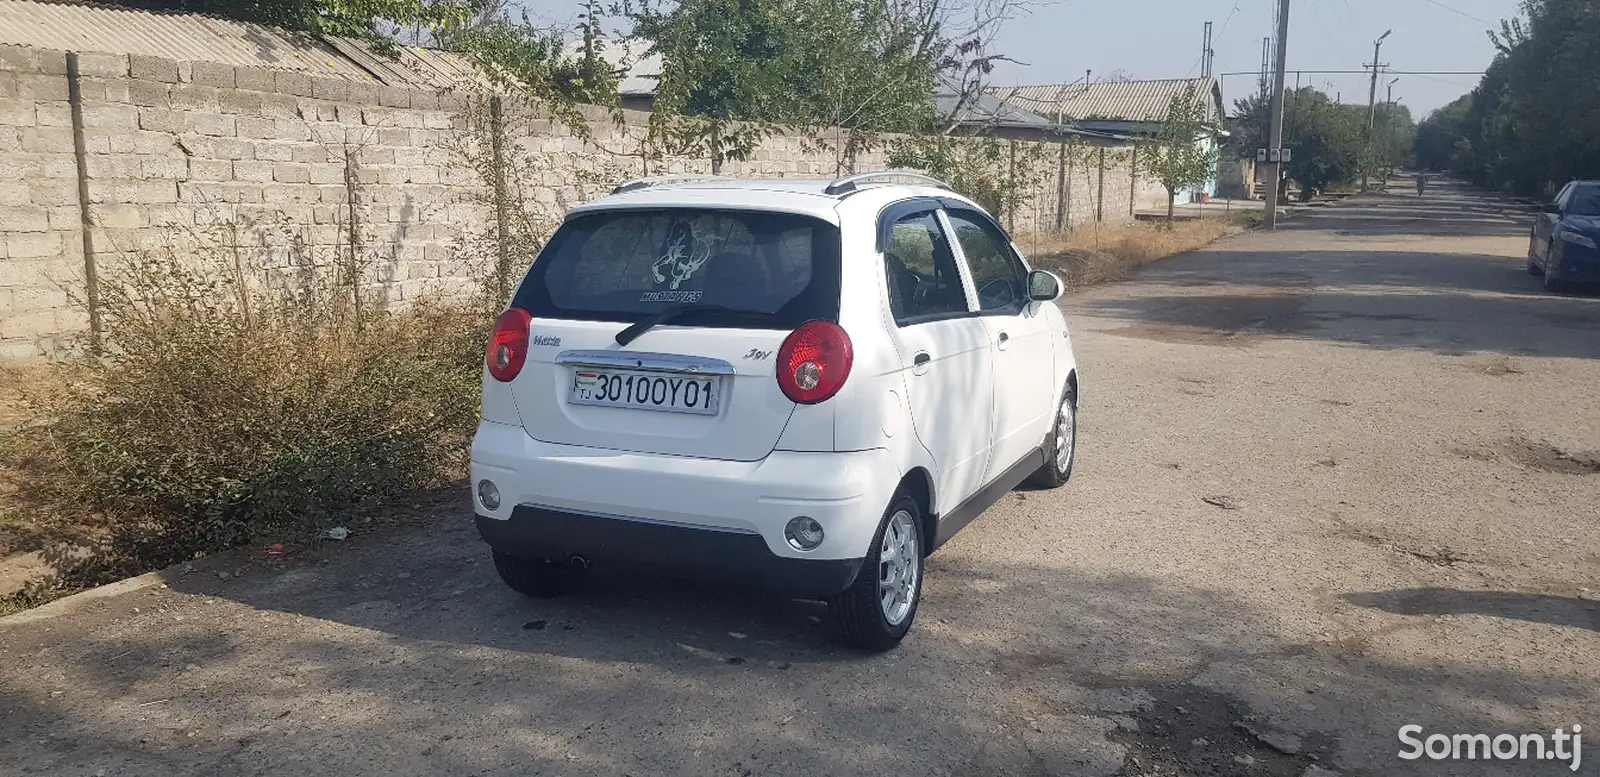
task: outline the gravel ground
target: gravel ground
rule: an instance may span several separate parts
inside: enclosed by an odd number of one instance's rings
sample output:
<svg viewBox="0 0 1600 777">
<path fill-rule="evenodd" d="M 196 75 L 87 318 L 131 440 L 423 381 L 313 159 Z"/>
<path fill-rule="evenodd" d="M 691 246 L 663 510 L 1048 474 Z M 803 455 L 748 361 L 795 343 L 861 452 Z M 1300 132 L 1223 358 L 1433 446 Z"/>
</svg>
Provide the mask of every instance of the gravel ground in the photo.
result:
<svg viewBox="0 0 1600 777">
<path fill-rule="evenodd" d="M 1493 202 L 1437 184 L 1427 198 L 1375 194 L 1145 269 L 1135 279 L 1064 300 L 1084 374 L 1080 468 L 1067 489 L 1011 494 L 934 557 L 916 630 L 896 653 L 866 658 L 835 646 L 822 607 L 755 592 L 598 573 L 582 598 L 531 602 L 501 587 L 461 507 L 420 530 L 353 540 L 297 559 L 217 560 L 155 586 L 0 621 L 0 770 L 6 774 L 765 775 L 1411 775 L 1572 774 L 1565 763 L 1400 761 L 1396 731 L 1407 723 L 1440 733 L 1535 733 L 1579 723 L 1600 737 L 1600 323 L 1600 298 L 1546 295 L 1523 270 L 1524 226 Z"/>
</svg>

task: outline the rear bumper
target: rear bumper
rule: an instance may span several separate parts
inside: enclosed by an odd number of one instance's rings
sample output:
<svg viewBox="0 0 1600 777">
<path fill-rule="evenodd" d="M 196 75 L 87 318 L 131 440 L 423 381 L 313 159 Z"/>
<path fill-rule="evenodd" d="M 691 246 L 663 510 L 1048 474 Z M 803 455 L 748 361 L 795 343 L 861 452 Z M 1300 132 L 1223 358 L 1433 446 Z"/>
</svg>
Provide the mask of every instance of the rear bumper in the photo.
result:
<svg viewBox="0 0 1600 777">
<path fill-rule="evenodd" d="M 712 529 L 611 516 L 589 515 L 524 505 L 516 507 L 507 521 L 477 516 L 475 525 L 488 545 L 508 555 L 530 558 L 580 556 L 594 562 L 661 571 L 695 578 L 754 585 L 804 596 L 826 597 L 844 591 L 854 580 L 863 558 L 823 560 L 779 557 L 770 552 L 761 536 L 752 532 Z"/>
<path fill-rule="evenodd" d="M 714 547 L 761 559 L 771 557 L 804 561 L 857 561 L 865 556 L 901 474 L 887 450 L 824 453 L 773 451 L 760 461 L 733 461 L 650 454 L 542 442 L 530 438 L 520 425 L 482 422 L 473 440 L 470 466 L 475 511 L 480 520 L 522 525 L 518 528 L 488 529 L 482 533 L 493 545 L 502 536 L 522 542 L 536 541 L 549 548 L 570 537 L 584 538 L 609 526 L 620 532 L 653 534 L 633 524 L 651 524 L 712 532 L 721 538 L 707 541 Z M 810 516 L 825 528 L 824 542 L 812 551 L 801 551 L 790 546 L 783 535 L 786 524 L 797 516 Z M 546 513 L 596 517 L 580 535 L 571 519 L 546 531 Z M 500 493 L 500 505 L 491 510 L 478 499 L 475 486 L 482 480 L 492 480 Z M 503 551 L 518 556 L 518 549 L 495 545 Z M 559 549 L 575 554 L 585 549 L 572 547 Z M 680 535 L 671 542 L 698 535 Z"/>
</svg>

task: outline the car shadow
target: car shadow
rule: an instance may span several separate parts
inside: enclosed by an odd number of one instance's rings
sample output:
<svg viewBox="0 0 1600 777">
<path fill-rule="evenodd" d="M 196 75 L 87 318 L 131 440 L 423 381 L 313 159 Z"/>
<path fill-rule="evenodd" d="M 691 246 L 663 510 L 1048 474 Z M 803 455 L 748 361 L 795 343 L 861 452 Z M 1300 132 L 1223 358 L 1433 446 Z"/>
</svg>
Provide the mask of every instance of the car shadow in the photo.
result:
<svg viewBox="0 0 1600 777">
<path fill-rule="evenodd" d="M 1588 630 L 1600 632 L 1600 601 L 1573 597 L 1505 591 L 1481 591 L 1429 587 L 1376 592 L 1361 592 L 1345 594 L 1341 598 L 1353 604 L 1408 616 L 1441 615 L 1479 615 Z"/>
</svg>

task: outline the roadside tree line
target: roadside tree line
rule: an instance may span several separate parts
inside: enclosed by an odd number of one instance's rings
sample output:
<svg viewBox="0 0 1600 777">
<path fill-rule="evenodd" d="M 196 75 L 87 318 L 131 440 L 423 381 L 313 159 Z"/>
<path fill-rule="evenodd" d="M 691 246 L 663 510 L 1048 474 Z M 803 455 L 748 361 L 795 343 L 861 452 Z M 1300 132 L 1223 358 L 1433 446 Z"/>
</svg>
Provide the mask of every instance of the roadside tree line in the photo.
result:
<svg viewBox="0 0 1600 777">
<path fill-rule="evenodd" d="M 1432 113 L 1419 127 L 1415 147 L 1418 164 L 1425 169 L 1448 170 L 1478 184 L 1532 196 L 1548 196 L 1571 178 L 1600 178 L 1600 27 L 1600 0 L 1523 0 L 1520 17 L 1502 22 L 1500 29 L 1489 34 L 1499 52 L 1474 91 Z"/>
<path fill-rule="evenodd" d="M 1355 184 L 1364 173 L 1380 181 L 1409 162 L 1417 126 L 1407 106 L 1396 103 L 1378 103 L 1371 112 L 1365 104 L 1341 104 L 1325 92 L 1312 87 L 1285 90 L 1283 145 L 1293 151 L 1285 175 L 1299 185 L 1301 199 L 1309 199 L 1317 192 Z M 1230 147 L 1239 158 L 1254 158 L 1256 149 L 1268 147 L 1269 101 L 1256 94 L 1235 101 L 1235 114 L 1231 124 Z"/>
</svg>

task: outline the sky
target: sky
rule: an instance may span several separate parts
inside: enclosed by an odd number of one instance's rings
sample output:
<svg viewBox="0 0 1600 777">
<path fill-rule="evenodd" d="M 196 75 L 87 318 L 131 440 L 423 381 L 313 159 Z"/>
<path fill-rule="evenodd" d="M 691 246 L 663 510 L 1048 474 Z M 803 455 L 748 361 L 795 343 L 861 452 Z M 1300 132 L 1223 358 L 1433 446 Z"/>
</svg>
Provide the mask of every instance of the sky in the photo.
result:
<svg viewBox="0 0 1600 777">
<path fill-rule="evenodd" d="M 1213 21 L 1214 71 L 1219 74 L 1246 72 L 1250 75 L 1223 75 L 1223 94 L 1231 112 L 1233 99 L 1255 91 L 1261 63 L 1262 39 L 1271 34 L 1277 0 L 1094 0 L 1068 0 L 1038 7 L 1028 18 L 1003 30 L 1000 47 L 1028 65 L 996 72 L 997 83 L 1051 83 L 1081 78 L 1086 68 L 1102 74 L 1121 69 L 1140 79 L 1197 76 L 1204 22 Z M 1374 39 L 1392 29 L 1382 48 L 1381 61 L 1397 71 L 1482 71 L 1491 63 L 1495 50 L 1485 31 L 1516 14 L 1518 0 L 1291 0 L 1287 63 L 1288 70 L 1357 70 L 1371 61 Z M 1401 75 L 1392 92 L 1419 118 L 1467 92 L 1479 81 L 1476 75 Z M 1359 73 L 1342 75 L 1303 74 L 1301 83 L 1339 94 L 1343 101 L 1366 103 L 1370 76 Z M 1386 98 L 1389 76 L 1380 79 L 1378 100 Z M 1293 87 L 1296 74 L 1290 73 L 1286 82 Z"/>
<path fill-rule="evenodd" d="M 1003 27 L 994 48 L 1023 64 L 1002 63 L 991 77 L 996 85 L 1060 83 L 1081 79 L 1087 69 L 1099 77 L 1119 70 L 1137 79 L 1198 77 L 1204 22 L 1213 21 L 1214 72 L 1222 76 L 1223 94 L 1231 112 L 1234 99 L 1255 91 L 1261 61 L 1262 39 L 1271 34 L 1277 0 L 1035 0 L 1030 12 Z M 1519 0 L 1291 0 L 1288 70 L 1355 70 L 1371 60 L 1374 39 L 1390 28 L 1393 32 L 1383 44 L 1381 60 L 1396 71 L 1483 71 L 1495 55 L 1486 31 L 1516 14 Z M 1477 75 L 1401 75 L 1392 88 L 1395 101 L 1407 105 L 1418 119 L 1470 90 L 1478 81 Z M 1345 102 L 1366 103 L 1370 77 L 1359 72 L 1351 74 L 1302 74 L 1299 82 L 1337 95 Z M 570 25 L 576 18 L 580 0 L 521 0 L 535 23 Z M 1380 80 L 1378 100 L 1385 99 L 1392 74 Z M 1297 80 L 1292 71 L 1287 80 L 1291 88 Z"/>
</svg>

